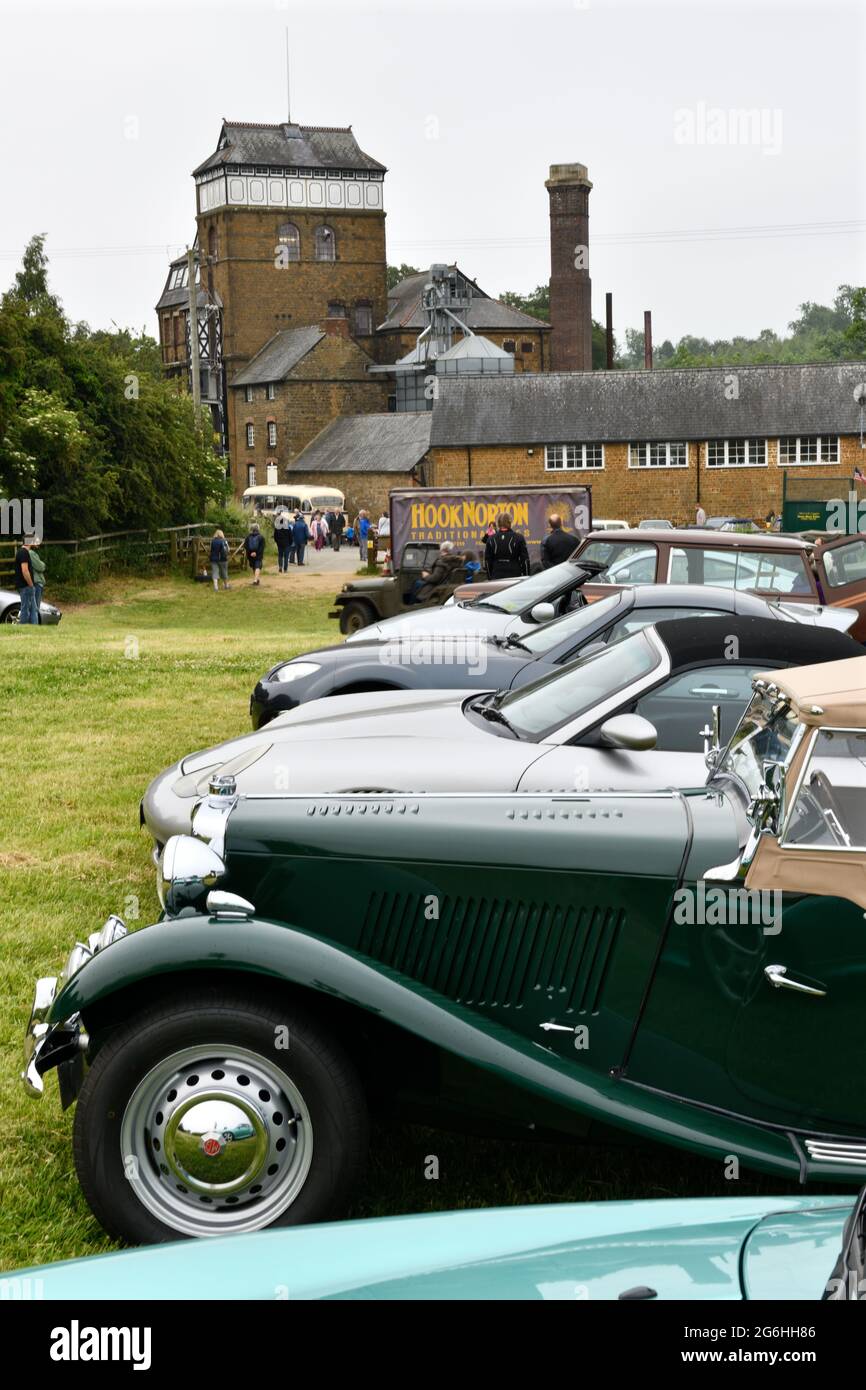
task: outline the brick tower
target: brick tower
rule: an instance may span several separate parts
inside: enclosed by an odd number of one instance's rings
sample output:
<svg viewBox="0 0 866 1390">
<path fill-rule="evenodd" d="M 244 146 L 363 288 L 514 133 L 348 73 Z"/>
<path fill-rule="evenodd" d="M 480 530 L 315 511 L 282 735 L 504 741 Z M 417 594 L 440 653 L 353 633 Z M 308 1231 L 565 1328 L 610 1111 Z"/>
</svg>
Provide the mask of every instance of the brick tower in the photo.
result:
<svg viewBox="0 0 866 1390">
<path fill-rule="evenodd" d="M 545 185 L 549 193 L 550 211 L 551 264 L 550 287 L 551 367 L 555 371 L 592 370 L 591 284 L 588 262 L 589 239 L 588 218 L 588 198 L 592 185 L 588 178 L 586 167 L 578 163 L 550 166 L 550 176 Z"/>
</svg>

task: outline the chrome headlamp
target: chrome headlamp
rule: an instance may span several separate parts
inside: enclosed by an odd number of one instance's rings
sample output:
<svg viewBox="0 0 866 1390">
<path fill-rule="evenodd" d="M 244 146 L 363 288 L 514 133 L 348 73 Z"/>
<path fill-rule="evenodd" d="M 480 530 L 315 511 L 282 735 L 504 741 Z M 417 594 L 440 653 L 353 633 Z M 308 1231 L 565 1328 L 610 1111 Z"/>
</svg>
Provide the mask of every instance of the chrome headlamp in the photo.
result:
<svg viewBox="0 0 866 1390">
<path fill-rule="evenodd" d="M 208 894 L 226 875 L 225 861 L 210 846 L 201 840 L 188 835 L 175 835 L 168 840 L 160 857 L 157 870 L 157 892 L 162 905 L 168 916 L 176 916 L 184 907 L 204 908 Z"/>
</svg>

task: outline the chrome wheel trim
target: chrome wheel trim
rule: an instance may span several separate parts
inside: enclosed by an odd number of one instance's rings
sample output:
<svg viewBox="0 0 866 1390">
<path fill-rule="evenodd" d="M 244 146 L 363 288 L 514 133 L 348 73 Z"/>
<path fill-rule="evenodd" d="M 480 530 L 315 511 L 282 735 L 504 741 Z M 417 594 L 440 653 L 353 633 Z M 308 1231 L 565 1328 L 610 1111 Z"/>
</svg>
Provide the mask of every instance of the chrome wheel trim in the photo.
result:
<svg viewBox="0 0 866 1390">
<path fill-rule="evenodd" d="M 204 1043 L 169 1055 L 144 1076 L 128 1101 L 121 1124 L 120 1145 L 125 1178 L 131 1183 L 137 1199 L 163 1224 L 187 1236 L 207 1236 L 254 1231 L 270 1225 L 296 1200 L 308 1177 L 313 1157 L 313 1133 L 309 1110 L 298 1087 L 280 1067 L 261 1055 L 240 1047 Z M 220 1115 L 237 1115 L 250 1133 L 226 1143 Z M 227 1152 L 232 1156 L 228 1171 L 221 1171 Z M 202 1129 L 210 1113 L 217 1122 Z"/>
</svg>

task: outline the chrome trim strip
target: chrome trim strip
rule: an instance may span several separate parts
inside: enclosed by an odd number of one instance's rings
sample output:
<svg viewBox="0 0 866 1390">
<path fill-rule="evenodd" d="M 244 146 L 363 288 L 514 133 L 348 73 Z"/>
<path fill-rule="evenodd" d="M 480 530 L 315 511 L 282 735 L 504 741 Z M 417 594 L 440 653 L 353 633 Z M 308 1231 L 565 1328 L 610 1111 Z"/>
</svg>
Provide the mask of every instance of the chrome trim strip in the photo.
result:
<svg viewBox="0 0 866 1390">
<path fill-rule="evenodd" d="M 398 799 L 409 800 L 465 799 L 510 801 L 514 799 L 541 800 L 552 798 L 576 802 L 588 802 L 603 799 L 623 800 L 674 799 L 680 794 L 674 789 L 659 789 L 647 791 L 626 790 L 620 791 L 600 790 L 596 792 L 580 792 L 565 788 L 550 790 L 484 791 L 477 792 L 455 791 L 404 791 L 358 792 L 353 791 L 307 792 L 239 793 L 239 801 L 343 801 L 351 799 L 378 802 Z M 696 785 L 694 791 L 702 793 L 707 789 L 702 785 Z"/>
</svg>

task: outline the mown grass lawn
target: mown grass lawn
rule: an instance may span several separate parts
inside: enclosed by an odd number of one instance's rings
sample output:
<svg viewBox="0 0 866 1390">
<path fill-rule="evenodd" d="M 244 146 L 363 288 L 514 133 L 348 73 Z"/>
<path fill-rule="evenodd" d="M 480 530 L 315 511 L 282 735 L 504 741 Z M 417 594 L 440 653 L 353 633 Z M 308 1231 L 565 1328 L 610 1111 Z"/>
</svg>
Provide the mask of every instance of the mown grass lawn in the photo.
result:
<svg viewBox="0 0 866 1390">
<path fill-rule="evenodd" d="M 56 973 L 75 939 L 84 939 L 113 911 L 128 912 L 137 899 L 142 924 L 158 914 L 148 840 L 138 827 L 138 800 L 149 779 L 170 761 L 248 728 L 248 699 L 254 680 L 273 661 L 336 640 L 327 582 L 301 598 L 292 584 L 255 591 L 242 581 L 229 595 L 180 579 L 106 581 L 87 604 L 68 608 L 59 629 L 0 628 L 0 688 L 4 717 L 0 726 L 0 1052 L 0 1268 L 6 1269 L 111 1249 L 80 1194 L 71 1160 L 71 1111 L 62 1114 L 53 1076 L 40 1103 L 28 1098 L 20 1084 L 21 1042 L 36 976 Z M 744 1176 L 727 1182 L 720 1167 L 666 1150 L 600 1149 L 482 1140 L 407 1126 L 375 1134 L 370 1166 L 350 1216 L 516 1203 L 782 1191 L 779 1181 Z M 439 1180 L 425 1179 L 427 1156 L 439 1157 Z"/>
</svg>

